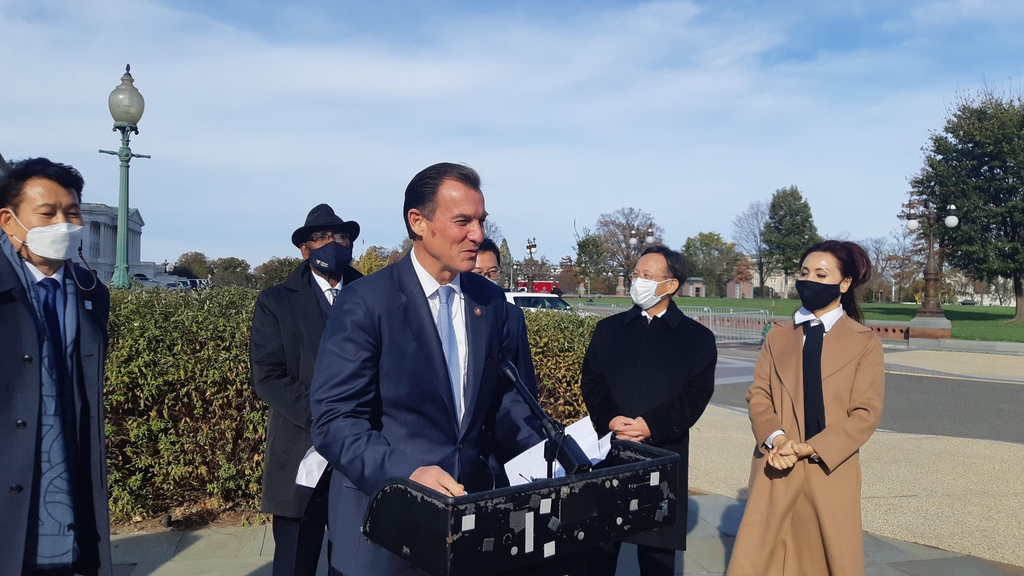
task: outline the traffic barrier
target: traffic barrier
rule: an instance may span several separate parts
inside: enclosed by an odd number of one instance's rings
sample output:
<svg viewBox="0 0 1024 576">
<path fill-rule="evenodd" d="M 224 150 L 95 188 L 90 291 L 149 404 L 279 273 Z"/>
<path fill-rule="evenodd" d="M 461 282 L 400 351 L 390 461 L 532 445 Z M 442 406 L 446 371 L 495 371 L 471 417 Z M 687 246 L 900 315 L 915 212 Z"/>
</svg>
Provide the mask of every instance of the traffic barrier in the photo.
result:
<svg viewBox="0 0 1024 576">
<path fill-rule="evenodd" d="M 739 308 L 696 306 L 679 306 L 680 310 L 687 316 L 707 327 L 714 333 L 717 343 L 760 344 L 766 334 L 770 315 L 768 310 L 753 308 Z M 605 317 L 627 310 L 630 306 L 607 305 L 589 303 L 576 306 L 581 314 Z"/>
</svg>

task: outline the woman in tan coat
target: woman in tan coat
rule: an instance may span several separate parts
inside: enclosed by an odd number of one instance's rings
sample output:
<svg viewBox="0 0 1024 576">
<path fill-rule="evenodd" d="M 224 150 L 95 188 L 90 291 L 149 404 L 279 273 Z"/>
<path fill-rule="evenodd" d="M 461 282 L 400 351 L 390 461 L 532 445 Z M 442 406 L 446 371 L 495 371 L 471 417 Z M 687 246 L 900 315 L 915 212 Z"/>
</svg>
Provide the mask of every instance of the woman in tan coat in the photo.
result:
<svg viewBox="0 0 1024 576">
<path fill-rule="evenodd" d="M 756 443 L 749 481 L 749 496 L 728 569 L 728 576 L 861 576 L 865 573 L 861 516 L 861 474 L 858 451 L 877 428 L 883 407 L 884 361 L 879 337 L 862 323 L 862 314 L 854 298 L 854 289 L 870 279 L 871 263 L 863 248 L 852 242 L 824 241 L 809 248 L 804 254 L 796 286 L 803 305 L 791 322 L 783 322 L 769 331 L 755 369 L 755 381 L 746 397 Z"/>
</svg>

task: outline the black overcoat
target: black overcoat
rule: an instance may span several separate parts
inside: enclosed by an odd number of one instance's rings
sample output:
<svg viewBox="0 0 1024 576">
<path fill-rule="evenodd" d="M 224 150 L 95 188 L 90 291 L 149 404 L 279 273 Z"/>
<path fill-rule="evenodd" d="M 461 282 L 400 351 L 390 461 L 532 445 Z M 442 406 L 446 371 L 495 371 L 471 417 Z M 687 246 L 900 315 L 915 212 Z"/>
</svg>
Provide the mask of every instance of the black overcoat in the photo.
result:
<svg viewBox="0 0 1024 576">
<path fill-rule="evenodd" d="M 0 544 L 0 574 L 22 575 L 27 527 L 32 497 L 33 474 L 39 454 L 42 354 L 35 310 L 9 259 L 0 253 L 0 427 Z M 74 274 L 88 290 L 78 289 L 78 329 L 75 368 L 81 376 L 74 391 L 74 420 L 77 431 L 76 503 L 84 503 L 76 508 L 76 521 L 81 561 L 88 572 L 106 576 L 112 574 L 109 521 L 104 412 L 102 393 L 108 339 L 109 291 L 101 282 L 93 282 L 93 272 L 74 265 Z M 69 280 L 70 268 L 65 266 L 65 280 Z"/>
<path fill-rule="evenodd" d="M 255 307 L 250 340 L 250 358 L 252 379 L 257 395 L 269 405 L 261 510 L 266 513 L 295 518 L 302 517 L 313 490 L 296 484 L 295 479 L 300 462 L 313 443 L 310 434 L 312 419 L 309 400 L 309 391 L 321 338 L 326 325 L 313 283 L 311 266 L 305 260 L 283 283 L 266 289 L 259 294 Z M 343 288 L 363 276 L 349 265 L 343 273 Z"/>
<path fill-rule="evenodd" d="M 717 351 L 713 333 L 701 324 L 685 316 L 673 302 L 664 315 L 648 322 L 638 306 L 600 321 L 597 325 L 584 360 L 582 372 L 582 393 L 598 435 L 607 434 L 610 421 L 616 416 L 643 417 L 651 432 L 650 444 L 673 451 L 680 455 L 677 491 L 678 511 L 675 525 L 644 534 L 628 540 L 646 545 L 682 550 L 686 546 L 689 430 L 703 413 L 713 393 Z"/>
</svg>

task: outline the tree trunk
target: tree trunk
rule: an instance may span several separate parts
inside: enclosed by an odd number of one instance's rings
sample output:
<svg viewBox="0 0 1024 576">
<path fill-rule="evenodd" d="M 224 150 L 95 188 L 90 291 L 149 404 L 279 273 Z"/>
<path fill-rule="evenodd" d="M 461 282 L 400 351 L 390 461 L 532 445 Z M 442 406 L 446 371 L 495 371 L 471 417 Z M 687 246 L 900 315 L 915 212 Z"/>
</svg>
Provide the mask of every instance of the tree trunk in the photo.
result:
<svg viewBox="0 0 1024 576">
<path fill-rule="evenodd" d="M 1016 273 L 1013 278 L 1013 285 L 1016 303 L 1016 308 L 1014 320 L 1018 322 L 1024 322 L 1024 282 L 1020 273 Z"/>
</svg>

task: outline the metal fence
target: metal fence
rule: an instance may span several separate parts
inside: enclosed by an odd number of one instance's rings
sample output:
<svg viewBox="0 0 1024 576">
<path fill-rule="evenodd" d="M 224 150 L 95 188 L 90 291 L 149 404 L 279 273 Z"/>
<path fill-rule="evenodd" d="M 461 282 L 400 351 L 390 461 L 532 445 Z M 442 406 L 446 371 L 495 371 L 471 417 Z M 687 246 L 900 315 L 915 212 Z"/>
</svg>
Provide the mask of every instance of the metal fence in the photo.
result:
<svg viewBox="0 0 1024 576">
<path fill-rule="evenodd" d="M 769 323 L 770 312 L 764 309 L 694 306 L 679 306 L 680 310 L 686 315 L 712 330 L 717 343 L 741 343 L 759 344 L 763 339 L 766 327 Z M 585 314 L 606 317 L 629 309 L 632 306 L 605 305 L 589 303 L 577 305 L 576 309 Z"/>
</svg>

